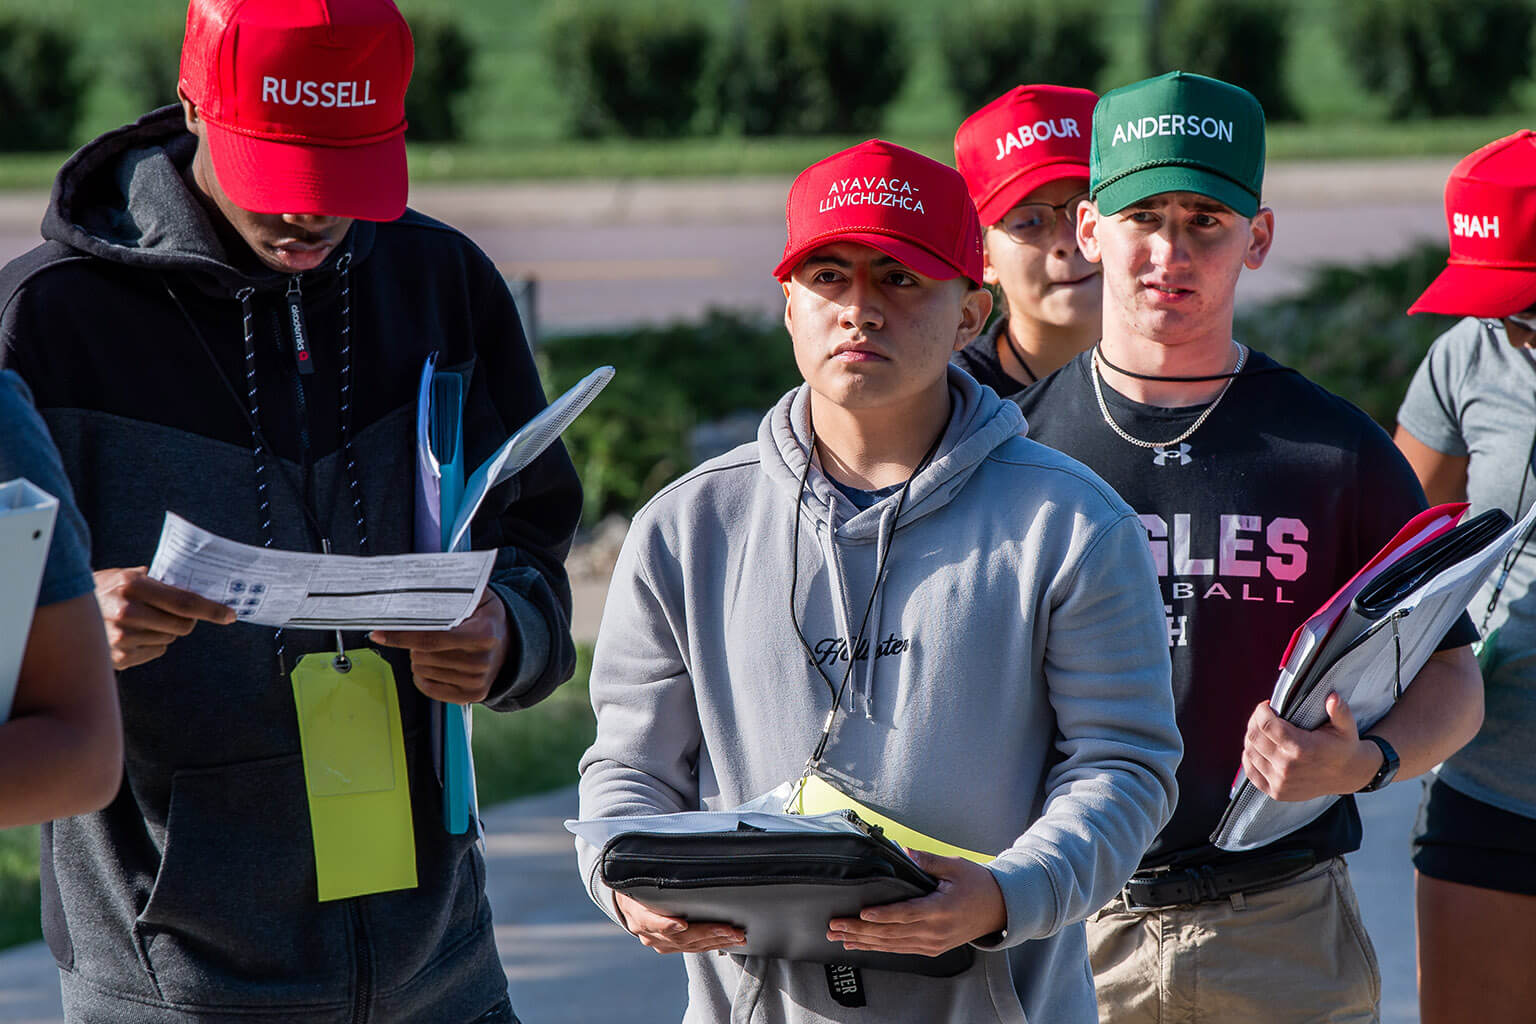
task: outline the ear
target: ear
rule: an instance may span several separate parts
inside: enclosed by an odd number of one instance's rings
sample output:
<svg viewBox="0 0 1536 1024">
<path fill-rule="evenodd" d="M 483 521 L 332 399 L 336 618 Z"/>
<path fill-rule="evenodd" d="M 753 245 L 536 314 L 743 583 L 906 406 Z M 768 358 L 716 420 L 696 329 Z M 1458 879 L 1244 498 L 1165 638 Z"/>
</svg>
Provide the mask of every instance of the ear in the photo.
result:
<svg viewBox="0 0 1536 1024">
<path fill-rule="evenodd" d="M 1102 253 L 1096 233 L 1101 220 L 1095 202 L 1091 199 L 1080 204 L 1077 213 L 1077 241 L 1079 249 L 1087 260 L 1093 263 L 1101 263 Z"/>
<path fill-rule="evenodd" d="M 791 308 L 790 297 L 791 281 L 787 279 L 781 282 L 781 288 L 785 299 L 784 324 L 789 335 L 793 338 L 792 312 Z"/>
<path fill-rule="evenodd" d="M 984 284 L 995 285 L 1000 284 L 997 271 L 990 257 L 991 239 L 994 235 L 991 227 L 983 228 L 983 276 L 982 280 Z"/>
<path fill-rule="evenodd" d="M 1244 265 L 1251 270 L 1257 270 L 1262 266 L 1273 243 L 1275 226 L 1274 215 L 1271 208 L 1263 207 L 1250 223 L 1250 242 L 1244 258 Z"/>
<path fill-rule="evenodd" d="M 962 301 L 962 313 L 953 344 L 953 351 L 959 351 L 972 341 L 983 329 L 992 310 L 993 300 L 991 292 L 981 287 L 969 287 Z"/>
<path fill-rule="evenodd" d="M 177 96 L 183 108 L 185 124 L 188 131 L 195 136 L 202 137 L 202 123 L 195 104 L 186 94 L 179 83 L 177 89 Z"/>
</svg>

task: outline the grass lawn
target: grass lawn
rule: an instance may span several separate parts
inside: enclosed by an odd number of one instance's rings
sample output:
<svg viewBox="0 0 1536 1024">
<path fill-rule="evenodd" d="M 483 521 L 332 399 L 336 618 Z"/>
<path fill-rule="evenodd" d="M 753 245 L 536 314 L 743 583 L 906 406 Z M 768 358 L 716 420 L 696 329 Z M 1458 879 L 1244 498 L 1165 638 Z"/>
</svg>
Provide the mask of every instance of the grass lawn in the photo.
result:
<svg viewBox="0 0 1536 1024">
<path fill-rule="evenodd" d="M 949 88 L 934 39 L 941 11 L 966 0 L 920 0 L 898 9 L 906 20 L 913 53 L 909 74 L 882 121 L 857 138 L 774 139 L 696 138 L 664 142 L 636 141 L 576 142 L 563 137 L 562 94 L 542 52 L 542 26 L 553 0 L 398 0 L 407 17 L 427 15 L 457 18 L 478 47 L 472 88 L 461 109 L 470 137 L 458 146 L 417 146 L 412 155 L 413 179 L 421 182 L 588 177 L 642 177 L 793 173 L 837 148 L 876 133 L 948 161 L 953 130 L 965 113 Z M 1293 0 L 1293 31 L 1284 74 L 1305 123 L 1272 126 L 1269 152 L 1274 159 L 1366 157 L 1461 153 L 1530 123 L 1530 113 L 1460 121 L 1387 124 L 1382 118 L 1382 104 L 1356 84 L 1336 29 L 1333 0 Z M 122 84 L 135 41 L 153 35 L 162 49 L 178 37 L 186 0 L 49 0 L 49 13 L 78 29 L 91 76 L 79 138 L 81 142 L 137 116 L 140 103 Z M 1143 0 L 1103 0 L 1109 60 L 1098 85 L 1105 89 L 1139 77 Z M 0 155 L 0 188 L 45 188 L 64 154 Z M 734 5 L 702 0 L 677 0 L 723 25 Z M 1527 82 L 1517 97 L 1522 112 L 1536 111 L 1536 85 Z M 0 0 L 0 13 L 37 10 L 36 0 Z"/>
<path fill-rule="evenodd" d="M 473 737 L 479 794 L 483 806 L 573 783 L 577 780 L 577 760 L 595 736 L 595 723 L 587 693 L 592 651 L 588 645 L 579 648 L 576 676 L 545 701 L 528 710 L 504 715 L 476 707 Z M 41 938 L 38 881 L 38 829 L 34 827 L 0 830 L 0 949 Z"/>
</svg>

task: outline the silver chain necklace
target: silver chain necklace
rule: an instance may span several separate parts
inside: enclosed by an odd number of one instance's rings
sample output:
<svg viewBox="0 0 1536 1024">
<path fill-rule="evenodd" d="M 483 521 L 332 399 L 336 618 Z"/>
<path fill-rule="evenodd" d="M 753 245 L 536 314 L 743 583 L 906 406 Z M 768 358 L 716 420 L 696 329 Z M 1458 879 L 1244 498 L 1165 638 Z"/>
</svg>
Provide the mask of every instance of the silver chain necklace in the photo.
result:
<svg viewBox="0 0 1536 1024">
<path fill-rule="evenodd" d="M 1150 442 L 1132 436 L 1119 425 L 1113 419 L 1104 397 L 1101 382 L 1102 372 L 1096 346 L 1092 358 L 1092 381 L 1099 409 L 1106 424 L 1122 439 L 1139 447 L 1156 450 L 1177 445 L 1191 437 L 1214 411 L 1220 403 L 1245 364 L 1248 350 L 1244 346 L 1238 343 L 1239 355 L 1236 367 L 1220 391 L 1189 428 L 1175 438 L 1161 442 Z"/>
</svg>

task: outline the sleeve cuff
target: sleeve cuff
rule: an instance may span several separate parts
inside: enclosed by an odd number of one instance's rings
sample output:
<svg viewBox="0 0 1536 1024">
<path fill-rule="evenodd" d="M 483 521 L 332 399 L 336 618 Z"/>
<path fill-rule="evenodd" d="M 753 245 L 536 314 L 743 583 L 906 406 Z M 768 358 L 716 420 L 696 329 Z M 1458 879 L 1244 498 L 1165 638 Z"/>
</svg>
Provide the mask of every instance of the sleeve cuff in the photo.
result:
<svg viewBox="0 0 1536 1024">
<path fill-rule="evenodd" d="M 1003 931 L 974 940 L 971 945 L 985 951 L 997 951 L 1018 945 L 1027 940 L 1048 937 L 1061 927 L 1059 908 L 1060 901 L 1046 866 L 1028 853 L 1011 853 L 1007 857 L 994 860 L 988 865 L 1003 895 L 1007 922 Z"/>
<path fill-rule="evenodd" d="M 516 698 L 518 694 L 527 689 L 542 675 L 550 657 L 551 641 L 549 629 L 544 617 L 532 603 L 509 587 L 492 581 L 486 584 L 502 602 L 507 614 L 509 636 L 506 660 L 485 702 L 494 703 Z"/>
</svg>

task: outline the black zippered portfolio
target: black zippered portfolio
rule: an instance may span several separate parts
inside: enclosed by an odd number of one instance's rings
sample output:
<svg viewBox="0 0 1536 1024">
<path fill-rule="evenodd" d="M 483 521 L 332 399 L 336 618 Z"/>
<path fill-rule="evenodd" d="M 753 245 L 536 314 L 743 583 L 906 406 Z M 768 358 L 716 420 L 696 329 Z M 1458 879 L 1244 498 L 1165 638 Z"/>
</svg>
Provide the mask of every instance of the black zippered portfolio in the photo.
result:
<svg viewBox="0 0 1536 1024">
<path fill-rule="evenodd" d="M 920 897 L 934 891 L 939 883 L 874 828 L 874 834 L 744 831 L 695 833 L 626 833 L 613 837 L 602 849 L 599 872 L 604 884 L 663 914 L 691 920 L 727 923 L 745 930 L 747 945 L 730 949 L 730 953 L 947 977 L 961 973 L 974 963 L 974 950 L 966 944 L 935 957 L 851 950 L 825 939 L 828 922 L 835 917 L 856 917 L 862 908 Z"/>
</svg>

